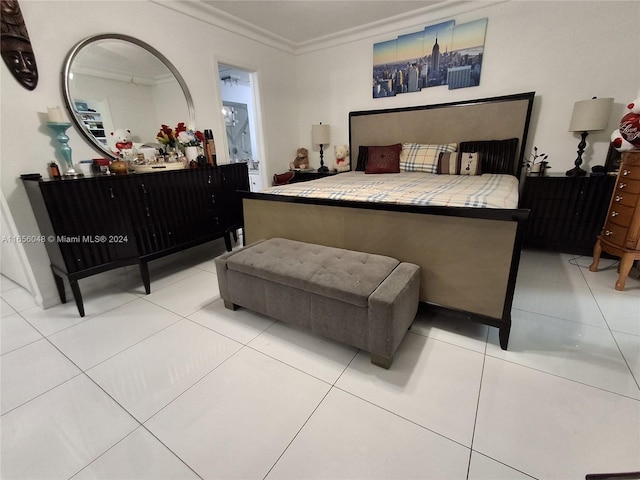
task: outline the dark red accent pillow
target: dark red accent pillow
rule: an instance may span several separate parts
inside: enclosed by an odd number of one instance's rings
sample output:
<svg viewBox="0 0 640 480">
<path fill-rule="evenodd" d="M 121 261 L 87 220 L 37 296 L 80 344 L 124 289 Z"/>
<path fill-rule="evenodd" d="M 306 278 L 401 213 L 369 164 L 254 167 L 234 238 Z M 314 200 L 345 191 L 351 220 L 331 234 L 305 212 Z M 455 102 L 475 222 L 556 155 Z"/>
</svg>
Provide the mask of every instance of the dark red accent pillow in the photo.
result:
<svg viewBox="0 0 640 480">
<path fill-rule="evenodd" d="M 398 144 L 383 146 L 369 146 L 368 151 L 367 162 L 365 168 L 365 173 L 369 174 L 390 173 L 400 173 L 400 155 L 402 148 L 402 143 L 396 143 Z"/>
</svg>

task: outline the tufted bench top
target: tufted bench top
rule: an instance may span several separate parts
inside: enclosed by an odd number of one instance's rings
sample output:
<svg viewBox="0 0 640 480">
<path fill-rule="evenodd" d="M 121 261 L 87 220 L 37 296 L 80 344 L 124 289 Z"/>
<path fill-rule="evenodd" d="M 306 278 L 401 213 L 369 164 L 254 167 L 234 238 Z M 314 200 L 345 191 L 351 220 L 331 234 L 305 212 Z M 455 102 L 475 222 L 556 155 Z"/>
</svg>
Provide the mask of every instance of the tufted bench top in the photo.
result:
<svg viewBox="0 0 640 480">
<path fill-rule="evenodd" d="M 281 238 L 272 238 L 244 248 L 227 258 L 227 269 L 236 271 L 288 286 L 315 293 L 358 306 L 367 306 L 368 298 L 399 264 L 398 260 L 390 257 L 312 244 Z"/>
</svg>

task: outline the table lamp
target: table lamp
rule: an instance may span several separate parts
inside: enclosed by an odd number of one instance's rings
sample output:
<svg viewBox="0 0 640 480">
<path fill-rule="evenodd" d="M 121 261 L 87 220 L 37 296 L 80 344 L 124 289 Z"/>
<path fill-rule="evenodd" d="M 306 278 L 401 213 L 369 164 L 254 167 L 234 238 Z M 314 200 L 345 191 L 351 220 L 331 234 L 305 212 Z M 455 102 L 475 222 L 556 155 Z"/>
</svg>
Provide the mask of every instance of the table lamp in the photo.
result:
<svg viewBox="0 0 640 480">
<path fill-rule="evenodd" d="M 324 165 L 323 158 L 323 146 L 330 143 L 330 126 L 325 124 L 321 123 L 317 125 L 312 125 L 312 143 L 320 146 L 320 167 L 317 172 L 328 172 L 329 169 Z"/>
<path fill-rule="evenodd" d="M 592 99 L 575 102 L 569 128 L 569 132 L 581 132 L 581 139 L 577 151 L 578 155 L 574 168 L 566 172 L 566 176 L 582 176 L 586 175 L 586 171 L 581 168 L 582 158 L 586 145 L 586 138 L 589 131 L 595 131 L 604 130 L 607 126 L 613 102 L 613 98 L 599 98 L 593 97 Z"/>
</svg>

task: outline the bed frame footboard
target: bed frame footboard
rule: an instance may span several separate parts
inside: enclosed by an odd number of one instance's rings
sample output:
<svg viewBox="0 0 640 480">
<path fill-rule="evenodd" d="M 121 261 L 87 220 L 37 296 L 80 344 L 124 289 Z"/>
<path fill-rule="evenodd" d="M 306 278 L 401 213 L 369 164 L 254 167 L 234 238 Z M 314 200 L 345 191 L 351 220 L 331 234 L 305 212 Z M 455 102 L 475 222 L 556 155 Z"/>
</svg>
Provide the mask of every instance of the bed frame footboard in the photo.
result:
<svg viewBox="0 0 640 480">
<path fill-rule="evenodd" d="M 528 216 L 528 210 L 514 210 L 408 206 L 311 199 L 245 192 L 243 200 L 246 243 L 251 243 L 263 239 L 278 237 L 371 253 L 391 256 L 405 262 L 414 263 L 421 267 L 420 300 L 434 307 L 458 313 L 478 322 L 500 328 L 500 347 L 507 348 L 511 322 L 511 309 L 519 261 L 524 225 Z"/>
</svg>

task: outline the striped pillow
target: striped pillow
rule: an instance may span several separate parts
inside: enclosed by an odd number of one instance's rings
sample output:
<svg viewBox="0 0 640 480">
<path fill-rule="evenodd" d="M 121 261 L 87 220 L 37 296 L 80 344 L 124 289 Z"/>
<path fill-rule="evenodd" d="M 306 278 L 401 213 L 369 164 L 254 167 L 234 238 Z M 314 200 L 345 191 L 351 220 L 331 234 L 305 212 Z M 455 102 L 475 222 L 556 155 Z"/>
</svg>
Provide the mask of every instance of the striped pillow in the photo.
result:
<svg viewBox="0 0 640 480">
<path fill-rule="evenodd" d="M 482 155 L 477 152 L 456 152 L 452 153 L 448 152 L 444 152 L 439 155 L 437 174 L 464 175 L 468 175 L 473 176 L 482 174 L 481 161 Z"/>
<path fill-rule="evenodd" d="M 457 143 L 441 144 L 427 144 L 403 143 L 400 158 L 400 170 L 404 172 L 414 172 L 437 173 L 438 161 L 440 153 L 445 152 L 455 152 L 457 147 Z"/>
</svg>

